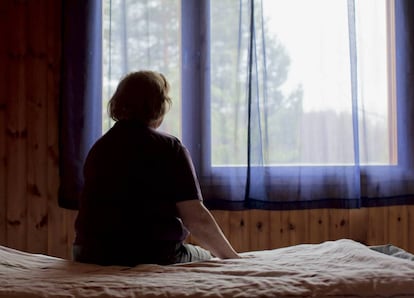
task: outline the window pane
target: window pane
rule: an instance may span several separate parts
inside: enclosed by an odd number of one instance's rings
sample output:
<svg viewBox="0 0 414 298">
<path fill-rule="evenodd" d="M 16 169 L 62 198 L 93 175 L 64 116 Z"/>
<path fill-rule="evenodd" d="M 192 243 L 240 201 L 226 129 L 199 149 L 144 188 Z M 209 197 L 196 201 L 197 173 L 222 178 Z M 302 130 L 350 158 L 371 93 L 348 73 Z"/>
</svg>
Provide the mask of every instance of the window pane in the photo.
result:
<svg viewBox="0 0 414 298">
<path fill-rule="evenodd" d="M 245 164 L 247 159 L 246 154 L 247 139 L 246 126 L 246 107 L 245 96 L 239 92 L 240 84 L 244 86 L 246 77 L 246 68 L 238 69 L 239 60 L 246 61 L 246 56 L 238 56 L 238 49 L 242 47 L 246 47 L 246 44 L 239 45 L 238 41 L 239 31 L 239 1 L 227 0 L 224 1 L 216 0 L 211 2 L 211 23 L 210 30 L 211 38 L 210 42 L 211 50 L 211 72 L 210 76 L 211 82 L 211 98 L 210 102 L 211 106 L 211 157 L 212 165 L 236 165 Z M 247 11 L 243 11 L 243 19 L 241 31 L 245 34 L 249 28 Z"/>
<path fill-rule="evenodd" d="M 265 42 L 258 45 L 257 55 L 266 54 L 267 80 L 260 79 L 266 86 L 267 102 L 262 104 L 260 113 L 265 149 L 264 157 L 266 165 L 343 165 L 355 163 L 353 115 L 350 56 L 350 42 L 347 0 L 289 0 L 263 0 Z M 246 103 L 246 64 L 248 52 L 238 50 L 246 48 L 249 25 L 248 5 L 244 5 L 244 11 L 239 9 L 239 2 L 212 0 L 211 5 L 211 73 L 212 165 L 244 165 L 246 161 L 247 116 Z M 387 47 L 387 22 L 386 0 L 357 1 L 356 14 L 357 86 L 359 119 L 358 126 L 361 164 L 391 164 L 389 149 L 391 141 L 388 112 L 390 103 L 393 99 L 389 90 L 390 79 L 387 70 L 390 54 Z M 256 28 L 256 41 L 261 38 L 260 28 Z M 260 1 L 256 1 L 256 10 L 260 10 Z M 264 90 L 258 95 L 264 98 Z"/>
<path fill-rule="evenodd" d="M 114 91 L 120 79 L 129 72 L 140 70 L 154 70 L 163 73 L 171 83 L 171 95 L 173 102 L 172 107 L 165 119 L 161 129 L 180 137 L 181 133 L 181 110 L 180 87 L 181 83 L 180 62 L 180 4 L 179 0 L 171 0 L 167 1 L 159 0 L 136 1 L 132 0 L 105 0 L 103 7 L 103 96 L 104 103 L 103 119 L 103 128 L 105 132 L 111 125 L 106 113 L 107 103 Z"/>
</svg>

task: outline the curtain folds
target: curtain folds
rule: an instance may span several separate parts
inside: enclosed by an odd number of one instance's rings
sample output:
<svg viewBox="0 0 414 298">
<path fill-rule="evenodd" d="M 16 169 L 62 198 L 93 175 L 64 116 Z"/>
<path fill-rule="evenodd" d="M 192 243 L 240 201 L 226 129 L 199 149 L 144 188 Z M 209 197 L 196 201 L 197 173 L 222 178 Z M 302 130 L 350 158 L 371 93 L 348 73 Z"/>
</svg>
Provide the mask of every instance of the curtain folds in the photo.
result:
<svg viewBox="0 0 414 298">
<path fill-rule="evenodd" d="M 395 16 L 389 20 L 389 24 L 395 20 L 395 40 L 396 102 L 389 102 L 387 120 L 389 139 L 381 143 L 376 132 L 375 111 L 370 105 L 365 91 L 371 87 L 360 80 L 367 71 L 358 61 L 364 59 L 364 47 L 369 48 L 369 44 L 362 43 L 363 33 L 357 31 L 357 4 L 354 0 L 343 1 L 343 22 L 349 38 L 340 50 L 347 54 L 335 60 L 348 60 L 349 67 L 342 72 L 349 77 L 343 81 L 349 84 L 348 106 L 342 114 L 328 111 L 328 113 L 301 111 L 300 91 L 290 97 L 291 102 L 283 103 L 284 99 L 275 104 L 280 93 L 273 91 L 277 77 L 290 76 L 288 70 L 284 71 L 281 66 L 275 65 L 271 47 L 277 40 L 269 36 L 264 19 L 263 0 L 239 1 L 238 17 L 238 28 L 233 30 L 233 36 L 238 36 L 237 48 L 238 52 L 237 79 L 235 84 L 240 92 L 233 95 L 245 94 L 246 102 L 238 102 L 240 111 L 247 105 L 245 115 L 235 117 L 241 119 L 234 130 L 242 129 L 246 130 L 245 143 L 238 135 L 234 140 L 232 152 L 237 152 L 237 147 L 245 147 L 247 165 L 245 174 L 240 168 L 226 167 L 212 172 L 214 177 L 220 177 L 221 183 L 208 181 L 204 187 L 208 189 L 206 204 L 212 208 L 237 210 L 244 209 L 358 208 L 365 206 L 377 206 L 414 203 L 413 147 L 413 88 L 410 82 L 412 78 L 413 28 L 413 6 L 409 1 L 395 0 Z M 286 152 L 296 156 L 291 159 L 271 156 L 283 146 Z M 212 13 L 213 24 L 211 46 L 214 50 L 214 41 L 221 36 L 219 30 L 215 33 L 214 13 Z M 245 189 L 244 201 L 240 203 L 240 189 Z M 330 20 L 328 9 L 321 22 Z M 385 158 L 379 155 L 378 151 L 388 152 Z M 223 70 L 213 65 L 213 73 Z M 381 148 L 384 144 L 391 147 L 388 151 Z M 317 34 L 310 42 L 318 42 Z M 327 79 L 325 85 L 336 83 Z M 212 88 L 216 87 L 212 73 Z M 309 49 L 302 47 L 302 51 L 312 50 L 310 44 Z M 279 57 L 283 56 L 283 51 L 279 49 Z M 211 51 L 218 55 L 222 50 Z M 314 69 L 316 77 L 320 69 Z M 299 135 L 299 141 L 291 135 Z M 303 126 L 295 129 L 298 122 Z M 274 126 L 285 127 L 278 130 Z M 225 189 L 222 185 L 231 185 Z M 329 135 L 331 127 L 334 132 Z M 334 68 L 332 73 L 339 71 Z M 291 34 L 296 34 L 293 28 Z"/>
<path fill-rule="evenodd" d="M 59 140 L 60 154 L 59 158 L 60 180 L 58 203 L 60 207 L 77 210 L 78 206 L 78 201 L 83 181 L 83 163 L 91 146 L 101 134 L 102 112 L 102 98 L 101 94 L 102 86 L 102 23 L 101 18 L 102 6 L 101 1 L 88 0 L 84 1 L 68 1 L 63 1 L 62 9 L 62 62 L 60 100 L 59 109 L 60 113 L 59 134 Z"/>
<path fill-rule="evenodd" d="M 359 79 L 364 70 L 359 66 L 357 42 L 355 1 L 347 0 L 347 17 L 349 41 L 348 57 L 349 61 L 350 106 L 349 111 L 353 114 L 348 122 L 349 130 L 352 135 L 347 137 L 344 130 L 339 129 L 337 133 L 343 131 L 344 148 L 335 148 L 340 151 L 349 150 L 353 156 L 351 160 L 341 163 L 322 165 L 272 165 L 268 157 L 276 147 L 270 147 L 267 138 L 272 139 L 275 135 L 266 135 L 270 128 L 264 111 L 269 112 L 266 101 L 269 85 L 273 83 L 267 80 L 266 74 L 269 70 L 264 49 L 266 44 L 266 34 L 260 34 L 260 30 L 264 31 L 262 21 L 263 9 L 262 1 L 251 0 L 245 3 L 245 9 L 250 10 L 250 24 L 248 56 L 247 61 L 248 66 L 247 93 L 248 112 L 247 121 L 247 161 L 245 208 L 274 209 L 331 208 L 357 208 L 363 206 L 376 206 L 396 204 L 412 204 L 414 191 L 413 142 L 414 123 L 413 110 L 413 86 L 410 82 L 413 76 L 413 21 L 412 17 L 414 5 L 409 1 L 399 0 L 395 1 L 396 57 L 396 131 L 392 132 L 392 125 L 388 128 L 390 132 L 390 142 L 392 142 L 392 133 L 397 133 L 396 143 L 389 145 L 399 148 L 394 161 L 390 156 L 389 164 L 370 162 L 370 154 L 367 142 L 367 128 L 371 123 L 369 117 L 370 112 L 367 108 L 362 89 L 367 87 L 358 85 L 365 83 Z M 327 155 L 332 153 L 333 147 L 329 145 L 330 139 L 326 137 L 324 145 L 314 148 L 325 148 Z M 299 117 L 303 122 L 308 115 L 304 111 Z M 292 126 L 292 122 L 285 119 L 282 125 Z M 295 148 L 303 149 L 303 143 L 298 142 Z M 334 125 L 326 119 L 325 126 Z M 314 142 L 321 142 L 321 139 L 316 137 Z M 288 136 L 279 133 L 279 138 Z M 326 115 L 319 115 L 320 120 Z M 316 149 L 312 154 L 318 155 Z M 301 131 L 307 133 L 306 128 Z M 296 133 L 293 129 L 289 133 Z"/>
</svg>

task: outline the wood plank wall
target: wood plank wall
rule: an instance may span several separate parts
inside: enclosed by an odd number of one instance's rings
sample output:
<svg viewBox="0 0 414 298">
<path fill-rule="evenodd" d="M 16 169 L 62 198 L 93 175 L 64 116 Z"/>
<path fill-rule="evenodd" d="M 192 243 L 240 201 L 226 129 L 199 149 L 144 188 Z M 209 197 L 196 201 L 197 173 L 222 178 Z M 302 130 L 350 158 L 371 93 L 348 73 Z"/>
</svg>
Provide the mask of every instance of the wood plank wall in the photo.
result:
<svg viewBox="0 0 414 298">
<path fill-rule="evenodd" d="M 56 197 L 59 180 L 58 171 L 58 109 L 61 38 L 61 1 L 50 0 L 10 1 L 0 1 L 0 156 L 1 160 L 0 169 L 0 244 L 32 252 L 40 252 L 60 256 L 67 256 L 69 252 L 69 245 L 72 232 L 72 223 L 73 213 L 57 208 Z"/>
<path fill-rule="evenodd" d="M 58 167 L 58 110 L 61 38 L 60 16 L 61 12 L 61 0 L 28 0 L 24 1 L 2 0 L 0 6 L 0 244 L 30 252 L 43 253 L 63 257 L 70 257 L 75 212 L 60 209 L 57 205 L 57 191 L 59 182 Z M 265 211 L 258 210 L 234 212 L 222 211 L 212 211 L 224 232 L 238 251 L 244 251 L 274 248 L 303 243 L 315 243 L 342 238 L 350 238 L 369 244 L 393 243 L 414 253 L 414 206 L 394 206 L 390 207 L 351 210 L 339 210 Z"/>
<path fill-rule="evenodd" d="M 268 249 L 304 243 L 319 243 L 324 241 L 345 238 L 352 239 L 368 245 L 375 245 L 391 243 L 414 253 L 414 206 L 391 206 L 387 207 L 364 208 L 348 210 L 336 209 L 319 209 L 284 211 L 267 211 L 261 210 L 239 211 L 213 211 L 215 218 L 237 251 L 246 251 Z"/>
</svg>

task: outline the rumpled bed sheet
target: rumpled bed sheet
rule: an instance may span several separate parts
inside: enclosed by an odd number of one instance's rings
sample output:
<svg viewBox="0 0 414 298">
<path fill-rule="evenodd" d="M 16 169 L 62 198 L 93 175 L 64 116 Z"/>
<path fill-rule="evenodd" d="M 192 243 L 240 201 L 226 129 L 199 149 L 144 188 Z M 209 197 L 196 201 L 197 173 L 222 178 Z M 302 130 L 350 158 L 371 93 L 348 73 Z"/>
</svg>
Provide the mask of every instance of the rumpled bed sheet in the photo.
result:
<svg viewBox="0 0 414 298">
<path fill-rule="evenodd" d="M 111 297 L 245 297 L 414 297 L 414 262 L 410 260 L 388 255 L 349 239 L 342 239 L 318 244 L 305 244 L 270 250 L 241 253 L 245 258 L 224 260 L 214 259 L 208 261 L 164 266 L 150 264 L 137 266 L 132 268 L 114 266 L 106 267 L 95 265 L 76 263 L 71 261 L 39 254 L 32 254 L 0 246 L 0 298 L 11 298 L 98 297 L 102 298 Z"/>
</svg>

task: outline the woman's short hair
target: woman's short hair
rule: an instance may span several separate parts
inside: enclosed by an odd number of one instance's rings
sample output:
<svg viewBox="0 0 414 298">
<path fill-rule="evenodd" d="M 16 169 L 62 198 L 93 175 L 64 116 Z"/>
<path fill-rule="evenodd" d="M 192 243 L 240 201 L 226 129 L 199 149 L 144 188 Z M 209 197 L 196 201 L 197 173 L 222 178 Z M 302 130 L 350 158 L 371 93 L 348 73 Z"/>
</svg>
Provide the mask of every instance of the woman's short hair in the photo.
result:
<svg viewBox="0 0 414 298">
<path fill-rule="evenodd" d="M 148 125 L 155 121 L 160 120 L 165 114 L 171 106 L 171 100 L 168 94 L 170 86 L 163 74 L 152 71 L 138 71 L 127 74 L 119 83 L 116 90 L 108 104 L 108 109 L 109 115 L 114 121 L 123 120 L 137 120 Z"/>
</svg>

